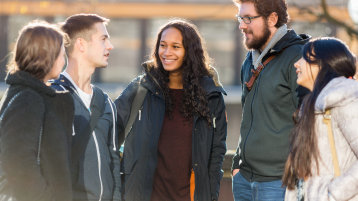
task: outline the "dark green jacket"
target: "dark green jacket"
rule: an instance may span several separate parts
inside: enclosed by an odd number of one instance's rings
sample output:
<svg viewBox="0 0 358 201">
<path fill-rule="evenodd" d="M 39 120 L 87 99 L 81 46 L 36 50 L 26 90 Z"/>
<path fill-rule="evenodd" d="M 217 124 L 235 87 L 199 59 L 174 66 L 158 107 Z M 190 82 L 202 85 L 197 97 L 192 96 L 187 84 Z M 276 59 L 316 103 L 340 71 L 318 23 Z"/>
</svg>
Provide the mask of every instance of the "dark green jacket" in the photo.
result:
<svg viewBox="0 0 358 201">
<path fill-rule="evenodd" d="M 280 40 L 276 44 L 263 59 L 264 62 L 270 55 L 277 55 L 274 59 L 267 64 L 258 77 L 250 92 L 244 83 L 250 79 L 253 66 L 251 51 L 248 53 L 241 70 L 242 92 L 242 101 L 243 113 L 240 134 L 240 142 L 233 160 L 233 169 L 240 169 L 241 174 L 249 181 L 269 181 L 281 179 L 288 154 L 289 148 L 289 134 L 294 125 L 292 120 L 292 116 L 299 104 L 298 86 L 296 82 L 297 76 L 295 71 L 294 64 L 301 56 L 301 49 L 304 44 L 309 39 L 309 35 L 297 35 L 293 30 L 289 30 L 285 36 Z"/>
</svg>

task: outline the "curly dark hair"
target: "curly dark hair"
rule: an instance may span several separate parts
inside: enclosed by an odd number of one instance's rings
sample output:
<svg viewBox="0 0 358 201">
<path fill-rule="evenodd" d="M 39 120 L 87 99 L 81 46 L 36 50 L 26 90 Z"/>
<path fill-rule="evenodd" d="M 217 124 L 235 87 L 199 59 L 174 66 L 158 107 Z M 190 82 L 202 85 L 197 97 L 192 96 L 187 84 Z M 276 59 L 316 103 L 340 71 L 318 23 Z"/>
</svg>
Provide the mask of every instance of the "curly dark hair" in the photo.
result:
<svg viewBox="0 0 358 201">
<path fill-rule="evenodd" d="M 181 112 L 188 121 L 195 115 L 198 115 L 207 119 L 208 123 L 211 124 L 211 118 L 205 91 L 200 83 L 200 79 L 205 76 L 209 76 L 212 77 L 208 71 L 210 59 L 204 46 L 203 41 L 195 25 L 185 20 L 179 19 L 173 19 L 161 27 L 157 37 L 157 39 L 151 55 L 151 59 L 145 63 L 150 66 L 147 71 L 154 76 L 160 86 L 165 98 L 166 113 L 171 116 L 173 109 L 173 101 L 170 96 L 169 83 L 169 73 L 164 69 L 160 59 L 158 51 L 162 34 L 167 28 L 175 28 L 180 31 L 183 39 L 183 45 L 185 50 L 185 54 L 181 68 L 183 71 L 182 75 L 184 92 Z"/>
<path fill-rule="evenodd" d="M 278 20 L 275 26 L 275 27 L 279 28 L 280 27 L 288 22 L 289 18 L 287 10 L 287 4 L 285 0 L 233 0 L 234 3 L 239 6 L 239 4 L 247 2 L 252 2 L 254 5 L 258 14 L 262 16 L 267 19 L 267 18 L 271 13 L 275 12 L 278 16 Z"/>
</svg>

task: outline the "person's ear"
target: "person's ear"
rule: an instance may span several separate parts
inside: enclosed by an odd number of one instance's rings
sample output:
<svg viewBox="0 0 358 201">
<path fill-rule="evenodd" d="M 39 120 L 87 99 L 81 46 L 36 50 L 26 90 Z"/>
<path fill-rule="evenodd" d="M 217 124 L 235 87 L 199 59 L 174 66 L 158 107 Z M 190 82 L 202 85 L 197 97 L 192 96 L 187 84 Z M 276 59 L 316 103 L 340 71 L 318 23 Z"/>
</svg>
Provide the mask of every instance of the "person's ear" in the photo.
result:
<svg viewBox="0 0 358 201">
<path fill-rule="evenodd" d="M 278 21 L 278 16 L 276 12 L 272 12 L 268 17 L 267 19 L 268 25 L 269 27 L 273 27 L 276 26 L 276 25 Z"/>
<path fill-rule="evenodd" d="M 75 42 L 75 48 L 77 48 L 80 52 L 84 52 L 86 48 L 87 41 L 85 39 L 81 38 L 77 38 Z"/>
</svg>

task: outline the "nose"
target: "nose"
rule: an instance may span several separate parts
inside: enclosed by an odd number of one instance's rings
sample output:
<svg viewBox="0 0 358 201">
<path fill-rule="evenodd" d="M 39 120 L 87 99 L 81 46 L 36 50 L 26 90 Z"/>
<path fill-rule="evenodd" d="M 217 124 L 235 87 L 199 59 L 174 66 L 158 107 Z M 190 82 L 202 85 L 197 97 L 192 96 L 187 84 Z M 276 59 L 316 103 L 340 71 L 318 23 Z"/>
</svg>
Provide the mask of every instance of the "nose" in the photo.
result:
<svg viewBox="0 0 358 201">
<path fill-rule="evenodd" d="M 170 47 L 167 47 L 165 48 L 163 53 L 165 54 L 163 55 L 170 55 L 171 53 L 172 52 Z"/>
<path fill-rule="evenodd" d="M 299 62 L 300 60 L 296 62 L 295 61 L 294 66 L 296 69 L 299 68 Z"/>
<path fill-rule="evenodd" d="M 114 47 L 110 41 L 108 40 L 107 48 L 108 50 L 112 50 Z"/>
<path fill-rule="evenodd" d="M 247 28 L 247 24 L 243 22 L 242 22 L 240 23 L 239 24 L 239 29 L 246 29 Z"/>
</svg>

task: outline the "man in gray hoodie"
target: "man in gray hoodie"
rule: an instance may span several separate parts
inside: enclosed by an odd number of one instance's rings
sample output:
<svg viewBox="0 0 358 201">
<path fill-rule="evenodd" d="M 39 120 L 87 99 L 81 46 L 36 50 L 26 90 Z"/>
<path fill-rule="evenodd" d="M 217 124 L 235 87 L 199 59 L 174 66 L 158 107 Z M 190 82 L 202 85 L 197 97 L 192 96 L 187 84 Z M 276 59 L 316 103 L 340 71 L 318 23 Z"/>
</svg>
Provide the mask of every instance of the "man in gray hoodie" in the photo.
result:
<svg viewBox="0 0 358 201">
<path fill-rule="evenodd" d="M 74 100 L 75 108 L 75 114 L 73 131 L 71 156 L 72 160 L 72 168 L 71 166 L 73 193 L 73 200 L 103 200 L 120 200 L 120 165 L 118 139 L 118 133 L 116 127 L 116 109 L 114 104 L 108 96 L 99 88 L 91 84 L 91 77 L 96 68 L 105 68 L 108 64 L 108 59 L 110 51 L 113 47 L 109 40 L 109 35 L 107 31 L 106 26 L 109 20 L 100 16 L 93 14 L 79 14 L 68 17 L 61 28 L 69 35 L 71 41 L 66 50 L 68 57 L 68 65 L 58 80 L 54 81 L 52 86 L 58 90 L 65 89 L 69 90 Z"/>
<path fill-rule="evenodd" d="M 242 66 L 241 73 L 243 117 L 241 124 L 239 145 L 236 154 L 233 159 L 233 193 L 236 201 L 247 200 L 268 200 L 277 201 L 284 200 L 285 189 L 282 185 L 281 179 L 289 150 L 289 134 L 294 125 L 292 118 L 293 113 L 298 107 L 301 91 L 296 82 L 297 76 L 293 65 L 301 56 L 301 49 L 304 43 L 309 39 L 308 35 L 298 35 L 292 30 L 288 29 L 286 24 L 288 20 L 287 6 L 285 0 L 233 0 L 239 9 L 237 18 L 240 23 L 239 27 L 244 35 L 244 44 L 249 51 Z M 302 94 L 306 93 L 302 89 Z"/>
</svg>

